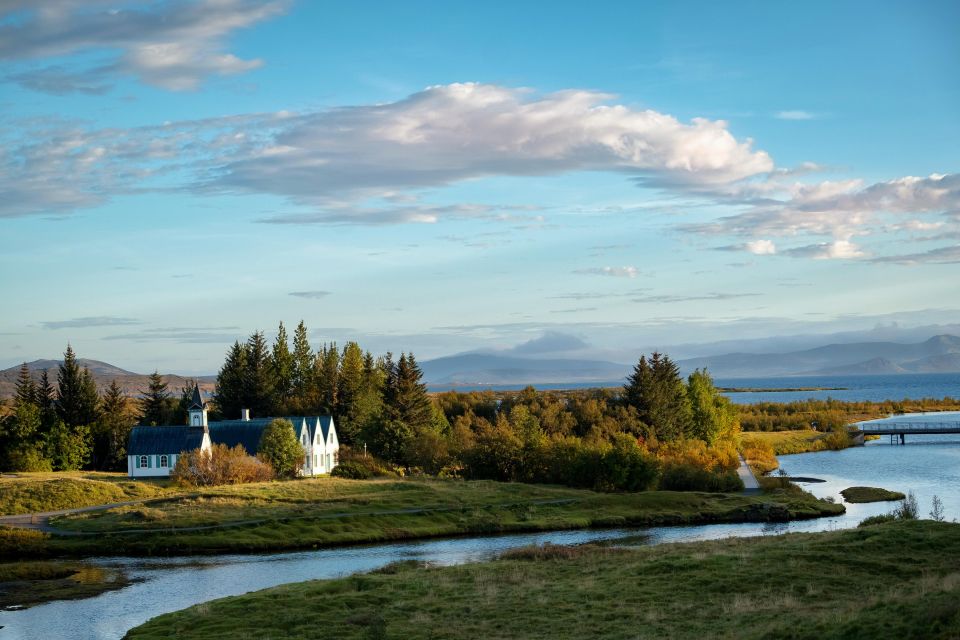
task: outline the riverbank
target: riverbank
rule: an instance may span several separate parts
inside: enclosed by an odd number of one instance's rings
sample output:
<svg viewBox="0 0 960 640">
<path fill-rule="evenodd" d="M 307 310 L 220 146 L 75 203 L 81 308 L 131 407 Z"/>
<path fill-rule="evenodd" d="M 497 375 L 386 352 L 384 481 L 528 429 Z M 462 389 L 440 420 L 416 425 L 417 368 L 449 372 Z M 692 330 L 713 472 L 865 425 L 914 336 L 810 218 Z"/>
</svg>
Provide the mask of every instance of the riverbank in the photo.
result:
<svg viewBox="0 0 960 640">
<path fill-rule="evenodd" d="M 20 609 L 55 600 L 68 600 L 90 598 L 105 592 L 123 588 L 132 583 L 125 573 L 116 569 L 100 567 L 76 562 L 45 561 L 41 562 L 21 562 L 0 564 L 0 611 L 12 608 Z"/>
<path fill-rule="evenodd" d="M 309 637 L 318 632 L 337 638 L 401 637 L 462 639 L 484 637 L 552 638 L 680 638 L 733 637 L 830 638 L 853 637 L 953 638 L 960 622 L 960 525 L 924 521 L 890 523 L 853 530 L 620 549 L 600 546 L 527 548 L 491 562 L 436 568 L 401 563 L 373 573 L 332 580 L 299 583 L 197 605 L 186 610 L 158 617 L 126 634 L 130 640 L 164 638 L 205 639 L 254 633 L 259 637 Z"/>
<path fill-rule="evenodd" d="M 0 529 L 0 557 L 14 559 L 116 555 L 142 556 L 269 552 L 446 536 L 611 527 L 783 521 L 843 514 L 844 507 L 801 494 L 743 495 L 655 491 L 635 493 L 604 493 L 553 486 L 495 482 L 418 479 L 356 481 L 333 478 L 209 488 L 198 494 L 172 497 L 145 505 L 127 506 L 50 520 L 58 535 L 36 531 Z"/>
</svg>

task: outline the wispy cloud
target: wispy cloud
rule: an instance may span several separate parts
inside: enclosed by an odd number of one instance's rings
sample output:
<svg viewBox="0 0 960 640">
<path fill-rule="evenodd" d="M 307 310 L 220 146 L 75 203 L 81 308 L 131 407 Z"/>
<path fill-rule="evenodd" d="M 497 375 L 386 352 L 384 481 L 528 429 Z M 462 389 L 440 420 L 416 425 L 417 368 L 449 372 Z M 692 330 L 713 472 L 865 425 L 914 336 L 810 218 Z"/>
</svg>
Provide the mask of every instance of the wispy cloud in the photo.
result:
<svg viewBox="0 0 960 640">
<path fill-rule="evenodd" d="M 618 277 L 634 278 L 640 273 L 636 266 L 607 266 L 603 267 L 578 269 L 572 272 L 576 274 L 609 276 Z"/>
<path fill-rule="evenodd" d="M 170 341 L 191 344 L 228 344 L 237 339 L 241 329 L 234 326 L 222 326 L 220 327 L 170 327 L 145 329 L 134 333 L 116 334 L 103 337 L 102 340 L 113 341 L 129 341 L 147 343 L 161 341 Z"/>
<path fill-rule="evenodd" d="M 960 245 L 941 247 L 917 253 L 875 257 L 871 261 L 882 263 L 892 263 L 911 266 L 923 264 L 956 264 L 960 263 Z"/>
<path fill-rule="evenodd" d="M 143 324 L 138 319 L 110 316 L 99 316 L 97 317 L 83 317 L 66 320 L 52 321 L 42 321 L 40 324 L 44 329 L 55 330 L 67 328 L 88 328 L 93 327 Z"/>
<path fill-rule="evenodd" d="M 20 62 L 84 53 L 96 54 L 108 62 L 86 69 L 75 69 L 57 65 L 28 69 L 12 75 L 10 79 L 32 89 L 54 94 L 77 93 L 104 93 L 118 75 L 132 75 L 149 84 L 176 91 L 194 89 L 207 77 L 214 75 L 232 75 L 260 67 L 264 62 L 259 59 L 244 60 L 224 50 L 230 33 L 283 13 L 290 3 L 285 0 L 262 2 L 255 0 L 159 0 L 153 3 L 142 0 L 61 0 L 45 3 L 41 9 L 33 0 L 10 0 L 0 12 L 0 60 Z"/>
<path fill-rule="evenodd" d="M 848 259 L 859 258 L 865 256 L 865 252 L 855 244 L 847 240 L 838 240 L 831 242 L 818 243 L 784 250 L 781 253 L 788 256 L 820 259 Z"/>
<path fill-rule="evenodd" d="M 775 118 L 783 120 L 791 120 L 798 121 L 815 119 L 817 115 L 811 112 L 803 110 L 784 110 L 775 113 Z"/>
<path fill-rule="evenodd" d="M 321 299 L 331 295 L 331 291 L 317 290 L 309 291 L 290 292 L 288 295 L 296 297 L 304 298 L 309 299 Z"/>
<path fill-rule="evenodd" d="M 708 293 L 706 294 L 682 295 L 674 295 L 670 294 L 647 296 L 632 299 L 632 302 L 639 303 L 651 303 L 664 304 L 695 301 L 717 301 L 759 296 L 761 294 L 755 293 Z"/>
</svg>

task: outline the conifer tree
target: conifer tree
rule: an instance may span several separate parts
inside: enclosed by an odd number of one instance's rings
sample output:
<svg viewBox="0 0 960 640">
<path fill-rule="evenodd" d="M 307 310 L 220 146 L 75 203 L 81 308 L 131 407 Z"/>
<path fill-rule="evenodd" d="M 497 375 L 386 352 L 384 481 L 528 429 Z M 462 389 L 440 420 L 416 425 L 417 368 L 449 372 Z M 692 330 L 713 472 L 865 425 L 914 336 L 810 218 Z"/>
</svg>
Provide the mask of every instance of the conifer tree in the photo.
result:
<svg viewBox="0 0 960 640">
<path fill-rule="evenodd" d="M 62 363 L 59 367 L 58 380 L 58 392 L 55 404 L 57 415 L 69 429 L 83 425 L 88 425 L 96 420 L 98 396 L 95 384 L 89 371 L 81 368 L 69 343 Z"/>
<path fill-rule="evenodd" d="M 45 368 L 41 373 L 40 380 L 35 389 L 35 402 L 42 411 L 47 411 L 53 409 L 54 397 L 54 390 L 49 380 L 48 372 Z"/>
<path fill-rule="evenodd" d="M 227 357 L 217 376 L 215 396 L 215 403 L 220 413 L 227 419 L 239 419 L 241 409 L 250 407 L 246 403 L 244 384 L 247 365 L 247 355 L 246 346 L 236 340 L 228 352 Z"/>
<path fill-rule="evenodd" d="M 293 367 L 293 356 L 289 349 L 287 333 L 284 324 L 280 322 L 276 339 L 273 345 L 271 363 L 275 383 L 273 404 L 278 414 L 283 414 L 289 405 L 292 389 Z"/>
<path fill-rule="evenodd" d="M 313 378 L 314 356 L 308 340 L 308 331 L 302 319 L 295 330 L 293 345 L 291 376 L 292 395 L 296 409 L 305 413 L 309 411 L 311 390 L 313 386 Z"/>
<path fill-rule="evenodd" d="M 23 362 L 19 370 L 15 388 L 14 407 L 17 408 L 26 404 L 37 404 L 37 390 L 27 363 Z"/>
<path fill-rule="evenodd" d="M 93 430 L 93 439 L 92 462 L 94 467 L 103 470 L 120 470 L 125 468 L 126 447 L 130 432 L 135 422 L 128 409 L 128 403 L 122 389 L 114 378 L 101 398 L 101 415 Z"/>
<path fill-rule="evenodd" d="M 243 397 L 246 406 L 240 408 L 249 408 L 254 416 L 260 417 L 269 416 L 273 411 L 274 385 L 270 355 L 263 332 L 257 331 L 251 335 L 246 344 L 246 365 L 243 381 Z"/>
<path fill-rule="evenodd" d="M 322 346 L 315 359 L 315 370 L 314 375 L 316 399 L 318 403 L 316 408 L 320 413 L 336 414 L 338 405 L 339 353 L 335 342 L 328 345 L 325 342 Z"/>
<path fill-rule="evenodd" d="M 639 419 L 650 428 L 658 440 L 670 441 L 687 435 L 690 424 L 690 409 L 685 386 L 679 375 L 679 369 L 668 357 L 658 352 L 653 352 L 649 361 L 643 355 L 629 377 L 624 389 L 624 399 L 627 404 L 635 408 Z"/>
<path fill-rule="evenodd" d="M 167 384 L 156 370 L 148 378 L 148 388 L 141 391 L 140 408 L 141 413 L 140 424 L 145 425 L 166 425 L 170 423 L 170 412 L 168 406 L 168 400 L 171 396 Z"/>
<path fill-rule="evenodd" d="M 388 382 L 385 400 L 389 416 L 408 425 L 413 429 L 428 428 L 433 425 L 433 411 L 431 402 L 427 393 L 426 385 L 421 383 L 422 373 L 412 353 L 401 355 Z"/>
</svg>

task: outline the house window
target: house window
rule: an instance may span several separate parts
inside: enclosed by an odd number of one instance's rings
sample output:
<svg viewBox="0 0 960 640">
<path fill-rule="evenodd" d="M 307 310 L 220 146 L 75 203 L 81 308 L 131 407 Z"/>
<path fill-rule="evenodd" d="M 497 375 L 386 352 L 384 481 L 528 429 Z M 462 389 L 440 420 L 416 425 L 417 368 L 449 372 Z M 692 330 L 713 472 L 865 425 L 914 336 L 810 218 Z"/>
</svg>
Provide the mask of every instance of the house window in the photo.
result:
<svg viewBox="0 0 960 640">
<path fill-rule="evenodd" d="M 139 457 L 139 465 L 137 465 L 141 468 L 146 468 L 148 465 L 148 460 L 147 456 L 144 455 Z"/>
<path fill-rule="evenodd" d="M 160 455 L 160 465 L 158 465 L 162 468 L 168 467 L 168 456 L 164 455 Z"/>
<path fill-rule="evenodd" d="M 327 457 L 327 459 L 326 463 L 328 468 L 330 467 L 331 463 L 331 454 L 327 454 L 326 459 Z"/>
<path fill-rule="evenodd" d="M 318 464 L 318 455 L 316 454 L 314 454 L 314 466 L 316 467 Z"/>
<path fill-rule="evenodd" d="M 333 454 L 333 459 L 334 465 L 338 464 L 339 460 L 338 461 L 339 456 L 338 455 L 338 451 L 335 451 Z"/>
</svg>

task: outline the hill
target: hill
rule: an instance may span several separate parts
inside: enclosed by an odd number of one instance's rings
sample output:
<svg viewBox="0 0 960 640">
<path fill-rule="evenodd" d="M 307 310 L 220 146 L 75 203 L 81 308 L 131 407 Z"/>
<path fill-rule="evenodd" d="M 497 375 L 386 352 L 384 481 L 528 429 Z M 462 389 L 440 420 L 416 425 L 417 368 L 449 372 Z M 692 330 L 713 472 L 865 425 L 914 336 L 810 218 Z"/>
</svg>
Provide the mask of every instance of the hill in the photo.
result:
<svg viewBox="0 0 960 640">
<path fill-rule="evenodd" d="M 139 397 L 148 384 L 148 375 L 128 371 L 105 362 L 86 358 L 77 358 L 80 366 L 89 369 L 99 389 L 103 390 L 115 379 L 127 397 Z M 172 374 L 163 374 L 162 377 L 172 393 L 177 394 L 183 386 L 187 386 L 190 380 L 196 380 L 202 390 L 207 394 L 212 394 L 215 386 L 215 376 L 202 376 L 194 378 Z M 58 370 L 63 360 L 40 359 L 27 363 L 34 380 L 38 381 L 45 370 L 52 385 L 56 385 Z M 19 375 L 20 365 L 0 370 L 0 400 L 14 396 L 16 381 Z"/>
<path fill-rule="evenodd" d="M 858 375 L 904 373 L 945 373 L 960 372 L 960 337 L 949 335 L 937 335 L 921 343 L 868 342 L 845 344 L 832 344 L 805 350 L 782 353 L 735 353 L 683 360 L 678 363 L 683 371 L 688 372 L 698 368 L 707 368 L 713 376 L 723 378 L 804 375 Z"/>
</svg>

